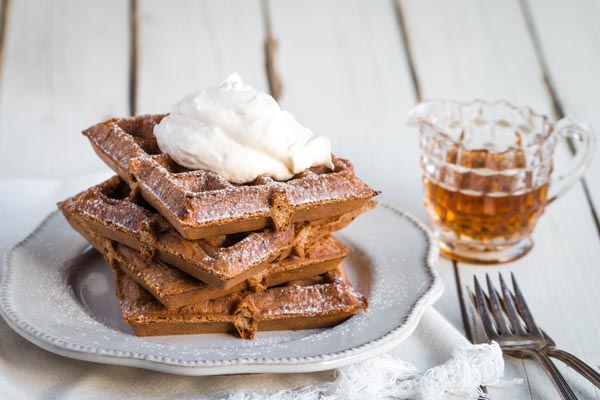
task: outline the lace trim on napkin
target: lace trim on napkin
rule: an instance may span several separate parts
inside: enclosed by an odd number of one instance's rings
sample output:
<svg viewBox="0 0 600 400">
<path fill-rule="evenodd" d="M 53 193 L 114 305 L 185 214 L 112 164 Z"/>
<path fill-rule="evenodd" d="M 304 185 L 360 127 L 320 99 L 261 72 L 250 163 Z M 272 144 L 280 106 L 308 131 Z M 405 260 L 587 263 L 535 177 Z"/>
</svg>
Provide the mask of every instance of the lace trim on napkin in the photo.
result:
<svg viewBox="0 0 600 400">
<path fill-rule="evenodd" d="M 336 370 L 335 380 L 321 385 L 304 387 L 272 393 L 266 392 L 247 392 L 239 391 L 231 394 L 228 400 L 259 400 L 267 398 L 273 400 L 323 400 L 346 399 L 350 400 L 367 399 L 406 399 L 443 400 L 449 394 L 475 399 L 488 397 L 479 387 L 484 386 L 503 386 L 521 382 L 521 380 L 501 381 L 504 370 L 504 363 L 501 350 L 496 342 L 490 344 L 468 345 L 453 351 L 452 358 L 445 363 L 421 373 L 416 367 L 393 356 L 385 355 Z"/>
</svg>

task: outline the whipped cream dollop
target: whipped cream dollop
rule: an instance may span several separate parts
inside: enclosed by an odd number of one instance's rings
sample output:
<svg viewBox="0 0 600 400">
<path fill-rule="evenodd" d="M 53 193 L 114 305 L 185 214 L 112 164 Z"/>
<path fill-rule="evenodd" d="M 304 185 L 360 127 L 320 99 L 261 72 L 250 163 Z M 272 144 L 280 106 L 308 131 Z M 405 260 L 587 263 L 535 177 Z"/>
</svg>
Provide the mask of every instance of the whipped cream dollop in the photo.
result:
<svg viewBox="0 0 600 400">
<path fill-rule="evenodd" d="M 179 164 L 190 169 L 205 169 L 218 173 L 230 182 L 239 183 L 250 182 L 260 175 L 266 174 L 279 181 L 287 180 L 307 168 L 315 166 L 325 166 L 333 170 L 330 138 L 315 135 L 311 130 L 301 125 L 289 112 L 281 110 L 279 104 L 268 94 L 258 92 L 243 82 L 239 75 L 233 74 L 218 86 L 205 89 L 189 95 L 179 102 L 173 109 L 154 129 L 159 148 Z"/>
</svg>

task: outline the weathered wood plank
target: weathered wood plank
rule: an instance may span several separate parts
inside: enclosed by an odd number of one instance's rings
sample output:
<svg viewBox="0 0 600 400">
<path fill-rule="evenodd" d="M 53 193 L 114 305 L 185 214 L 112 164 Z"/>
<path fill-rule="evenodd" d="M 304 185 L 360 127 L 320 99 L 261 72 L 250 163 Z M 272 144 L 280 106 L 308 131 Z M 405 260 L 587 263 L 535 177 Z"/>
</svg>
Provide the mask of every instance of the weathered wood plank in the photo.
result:
<svg viewBox="0 0 600 400">
<path fill-rule="evenodd" d="M 552 101 L 544 84 L 542 71 L 518 1 L 502 1 L 484 2 L 469 0 L 450 2 L 426 1 L 402 3 L 418 78 L 424 98 L 438 97 L 465 100 L 476 98 L 506 98 L 517 104 L 527 104 L 539 111 L 552 114 Z M 462 284 L 472 286 L 472 275 L 483 278 L 484 274 L 514 271 L 522 286 L 538 321 L 557 341 L 561 346 L 581 356 L 593 365 L 598 365 L 600 355 L 598 347 L 590 342 L 596 340 L 600 325 L 600 318 L 591 294 L 600 283 L 600 273 L 597 267 L 600 247 L 591 212 L 581 185 L 577 185 L 574 189 L 547 209 L 534 234 L 535 247 L 529 255 L 518 261 L 498 267 L 480 267 L 461 264 L 459 268 Z M 538 366 L 526 361 L 525 365 L 529 386 L 490 391 L 493 395 L 509 398 L 555 398 L 556 394 Z M 569 373 L 568 378 L 580 395 L 589 397 L 593 395 L 593 388 L 585 381 Z M 508 358 L 510 375 L 525 373 L 522 362 Z"/>
<path fill-rule="evenodd" d="M 238 72 L 242 78 L 258 90 L 268 90 L 264 64 L 263 48 L 265 32 L 260 1 L 207 1 L 181 0 L 165 2 L 160 0 L 140 1 L 139 8 L 139 65 L 137 75 L 137 113 L 159 113 L 169 111 L 174 104 L 190 92 L 217 84 L 233 72 Z"/>
<path fill-rule="evenodd" d="M 31 0 L 11 1 L 8 15 L 0 90 L 0 159 L 7 160 L 0 171 L 0 177 L 34 176 L 39 177 L 67 177 L 105 168 L 79 132 L 88 126 L 111 116 L 127 114 L 128 86 L 129 40 L 128 29 L 129 23 L 127 2 L 112 0 L 100 2 L 84 2 L 73 0 L 57 0 L 40 2 Z"/>
<path fill-rule="evenodd" d="M 273 34 L 279 44 L 276 63 L 283 85 L 282 106 L 293 113 L 299 121 L 320 134 L 330 136 L 335 153 L 353 161 L 358 175 L 371 185 L 382 191 L 381 199 L 408 210 L 426 221 L 426 216 L 422 203 L 421 186 L 416 134 L 405 127 L 406 116 L 416 99 L 401 35 L 392 2 L 380 1 L 369 3 L 354 1 L 272 1 L 270 9 Z M 458 329 L 463 330 L 452 264 L 447 260 L 441 260 L 440 270 L 446 285 L 445 293 L 436 306 Z"/>
<path fill-rule="evenodd" d="M 578 120 L 588 122 L 595 128 L 596 136 L 600 133 L 600 121 L 598 95 L 600 88 L 600 29 L 598 22 L 600 15 L 600 3 L 593 0 L 586 0 L 571 2 L 557 0 L 545 1 L 532 0 L 523 2 L 523 7 L 530 17 L 531 27 L 539 43 L 543 63 L 562 112 Z M 585 179 L 597 214 L 600 209 L 600 155 L 597 151 Z"/>
</svg>

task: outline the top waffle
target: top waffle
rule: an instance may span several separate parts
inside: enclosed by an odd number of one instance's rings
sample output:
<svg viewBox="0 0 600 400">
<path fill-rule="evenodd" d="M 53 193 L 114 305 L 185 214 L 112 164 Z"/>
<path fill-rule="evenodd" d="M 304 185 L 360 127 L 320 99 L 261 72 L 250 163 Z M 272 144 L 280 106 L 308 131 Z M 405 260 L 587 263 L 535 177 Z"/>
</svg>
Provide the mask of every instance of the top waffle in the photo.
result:
<svg viewBox="0 0 600 400">
<path fill-rule="evenodd" d="M 189 170 L 177 164 L 166 155 L 161 153 L 153 134 L 153 128 L 165 115 L 146 115 L 131 118 L 113 119 L 94 125 L 83 132 L 91 142 L 97 154 L 135 190 L 139 190 L 142 197 L 162 214 L 183 237 L 190 239 L 197 239 L 220 235 L 261 229 L 272 225 L 277 230 L 286 230 L 294 222 L 314 220 L 344 214 L 360 207 L 378 193 L 357 178 L 349 161 L 333 157 L 335 169 L 331 171 L 323 167 L 316 167 L 305 170 L 287 182 L 277 182 L 267 176 L 259 176 L 255 181 L 240 185 L 230 183 L 216 173 L 204 170 Z"/>
</svg>

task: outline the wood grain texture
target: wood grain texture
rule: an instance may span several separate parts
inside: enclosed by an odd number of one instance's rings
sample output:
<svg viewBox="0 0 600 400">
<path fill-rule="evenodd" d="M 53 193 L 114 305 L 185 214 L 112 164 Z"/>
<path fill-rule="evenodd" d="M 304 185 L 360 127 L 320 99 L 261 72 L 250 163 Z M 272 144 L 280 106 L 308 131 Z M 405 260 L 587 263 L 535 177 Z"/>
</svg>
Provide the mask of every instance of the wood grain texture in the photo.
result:
<svg viewBox="0 0 600 400">
<path fill-rule="evenodd" d="M 276 63 L 283 85 L 282 107 L 292 112 L 301 123 L 309 127 L 317 134 L 330 136 L 334 153 L 348 158 L 354 163 L 358 176 L 382 192 L 381 199 L 408 210 L 422 219 L 428 220 L 422 205 L 421 173 L 419 169 L 417 135 L 405 126 L 406 115 L 415 103 L 415 93 L 393 3 L 388 1 L 378 1 L 367 4 L 362 1 L 284 1 L 271 1 L 270 9 L 272 32 L 279 44 Z M 463 331 L 452 265 L 448 260 L 440 260 L 440 270 L 446 287 L 443 297 L 436 306 L 458 329 Z M 300 15 L 302 23 L 297 23 Z"/>
<path fill-rule="evenodd" d="M 600 102 L 598 98 L 600 91 L 600 26 L 598 22 L 600 15 L 600 2 L 593 0 L 580 0 L 576 1 L 556 0 L 545 1 L 533 0 L 522 1 L 531 18 L 532 28 L 537 37 L 545 67 L 563 112 L 577 120 L 588 122 L 595 130 L 597 138 L 600 133 Z M 596 211 L 600 210 L 600 154 L 597 147 L 594 159 L 586 176 L 586 180 Z"/>
<path fill-rule="evenodd" d="M 1 77 L 0 96 L 0 159 L 7 160 L 0 171 L 0 177 L 32 176 L 37 177 L 68 177 L 106 168 L 97 158 L 80 132 L 90 125 L 106 118 L 127 113 L 128 57 L 128 2 L 113 0 L 100 2 L 67 0 L 56 0 L 40 2 L 32 0 L 11 1 L 5 38 L 4 61 Z"/>
<path fill-rule="evenodd" d="M 174 1 L 150 0 L 139 2 L 139 66 L 137 74 L 137 113 L 160 113 L 169 111 L 174 104 L 190 92 L 218 84 L 233 72 L 238 72 L 242 78 L 258 90 L 269 91 L 265 72 L 264 51 L 265 29 L 260 2 L 256 0 L 250 1 L 208 1 L 180 0 Z"/>
<path fill-rule="evenodd" d="M 527 104 L 544 113 L 552 114 L 552 101 L 544 84 L 542 71 L 518 1 L 481 2 L 476 0 L 464 0 L 452 2 L 437 2 L 427 0 L 418 2 L 402 2 L 418 78 L 424 98 L 451 98 L 466 100 L 478 97 L 489 99 L 506 98 L 517 104 Z M 461 282 L 472 287 L 472 275 L 483 278 L 484 274 L 514 271 L 529 301 L 537 320 L 552 336 L 562 346 L 595 365 L 600 363 L 600 348 L 592 343 L 600 330 L 600 321 L 594 293 L 600 282 L 597 264 L 600 248 L 591 212 L 581 185 L 579 184 L 546 210 L 534 234 L 535 246 L 532 252 L 523 259 L 506 265 L 494 267 L 482 267 L 459 264 Z M 526 373 L 528 385 L 489 391 L 503 398 L 556 398 L 556 394 L 538 366 L 530 362 L 507 358 L 509 375 L 516 376 Z M 598 395 L 591 385 L 563 368 L 577 393 L 586 398 Z"/>
</svg>

